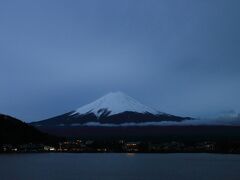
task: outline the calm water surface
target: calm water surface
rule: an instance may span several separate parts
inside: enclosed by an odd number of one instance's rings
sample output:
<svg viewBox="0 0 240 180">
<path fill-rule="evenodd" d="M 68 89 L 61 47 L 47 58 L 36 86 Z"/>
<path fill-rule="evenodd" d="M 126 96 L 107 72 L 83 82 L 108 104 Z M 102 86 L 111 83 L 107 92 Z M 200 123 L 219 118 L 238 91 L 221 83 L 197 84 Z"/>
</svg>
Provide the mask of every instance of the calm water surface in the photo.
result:
<svg viewBox="0 0 240 180">
<path fill-rule="evenodd" d="M 54 154 L 8 154 L 0 155 L 0 180 L 48 180 L 52 179 L 63 180 L 132 180 L 240 180 L 240 155 L 227 155 L 205 154 L 69 154 Z"/>
</svg>

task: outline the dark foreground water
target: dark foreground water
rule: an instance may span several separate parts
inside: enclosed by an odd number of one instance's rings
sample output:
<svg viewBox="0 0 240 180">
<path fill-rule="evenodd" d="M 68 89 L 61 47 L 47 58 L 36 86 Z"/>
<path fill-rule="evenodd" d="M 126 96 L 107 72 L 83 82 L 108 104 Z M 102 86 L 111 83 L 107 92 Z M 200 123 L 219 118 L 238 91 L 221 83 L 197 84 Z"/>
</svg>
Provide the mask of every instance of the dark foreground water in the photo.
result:
<svg viewBox="0 0 240 180">
<path fill-rule="evenodd" d="M 240 180 L 240 155 L 227 155 L 205 154 L 66 154 L 57 154 L 10 154 L 0 155 L 0 180 L 47 180 L 51 179 L 62 180 L 111 180 Z"/>
</svg>

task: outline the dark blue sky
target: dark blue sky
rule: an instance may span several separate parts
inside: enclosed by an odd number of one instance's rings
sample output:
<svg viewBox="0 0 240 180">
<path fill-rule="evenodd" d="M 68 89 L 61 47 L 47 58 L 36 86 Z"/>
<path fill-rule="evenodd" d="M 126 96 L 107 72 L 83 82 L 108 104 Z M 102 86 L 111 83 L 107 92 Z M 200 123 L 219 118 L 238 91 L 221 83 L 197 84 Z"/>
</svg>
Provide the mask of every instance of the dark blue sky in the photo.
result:
<svg viewBox="0 0 240 180">
<path fill-rule="evenodd" d="M 240 19 L 240 0 L 110 0 L 20 0 L 0 0 L 0 84 L 0 112 L 12 115 L 27 121 L 39 120 L 70 111 L 79 107 L 111 91 L 122 91 L 147 105 L 155 107 L 162 111 L 179 115 L 202 116 L 228 110 L 240 111 Z"/>
</svg>

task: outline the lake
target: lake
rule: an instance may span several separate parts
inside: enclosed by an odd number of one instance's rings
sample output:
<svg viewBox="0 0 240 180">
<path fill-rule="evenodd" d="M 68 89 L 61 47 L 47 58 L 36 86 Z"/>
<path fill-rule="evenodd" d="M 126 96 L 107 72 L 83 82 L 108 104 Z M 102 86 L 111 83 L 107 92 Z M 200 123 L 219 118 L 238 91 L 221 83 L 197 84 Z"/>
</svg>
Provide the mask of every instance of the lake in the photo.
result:
<svg viewBox="0 0 240 180">
<path fill-rule="evenodd" d="M 48 180 L 52 179 L 63 180 L 141 180 L 240 180 L 240 155 L 203 154 L 113 154 L 109 153 L 105 154 L 83 154 L 61 153 L 45 153 L 41 154 L 0 154 L 0 180 Z"/>
</svg>

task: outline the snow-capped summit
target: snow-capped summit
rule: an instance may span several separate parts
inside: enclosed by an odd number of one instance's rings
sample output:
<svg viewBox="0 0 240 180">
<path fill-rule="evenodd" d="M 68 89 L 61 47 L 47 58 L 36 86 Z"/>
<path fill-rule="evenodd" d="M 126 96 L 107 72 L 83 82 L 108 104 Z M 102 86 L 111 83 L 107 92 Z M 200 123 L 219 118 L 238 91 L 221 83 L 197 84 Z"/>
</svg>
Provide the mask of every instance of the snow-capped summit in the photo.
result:
<svg viewBox="0 0 240 180">
<path fill-rule="evenodd" d="M 156 114 L 162 114 L 162 113 L 154 109 L 144 105 L 127 95 L 121 92 L 112 92 L 100 98 L 95 101 L 80 108 L 75 111 L 72 115 L 77 114 L 82 114 L 93 113 L 98 117 L 102 115 L 104 113 L 108 112 L 108 116 L 117 114 L 125 112 L 147 113 Z"/>
<path fill-rule="evenodd" d="M 161 112 L 149 107 L 142 104 L 136 100 L 121 92 L 112 92 L 91 103 L 77 109 L 68 113 L 45 120 L 33 123 L 33 125 L 40 126 L 47 126 L 51 125 L 58 126 L 82 126 L 92 124 L 97 125 L 95 124 L 103 125 L 110 124 L 119 125 L 126 124 L 137 125 L 142 123 L 153 124 L 152 122 L 159 122 L 168 121 L 179 122 L 185 120 L 192 120 L 188 117 L 181 117 L 164 113 Z"/>
</svg>

